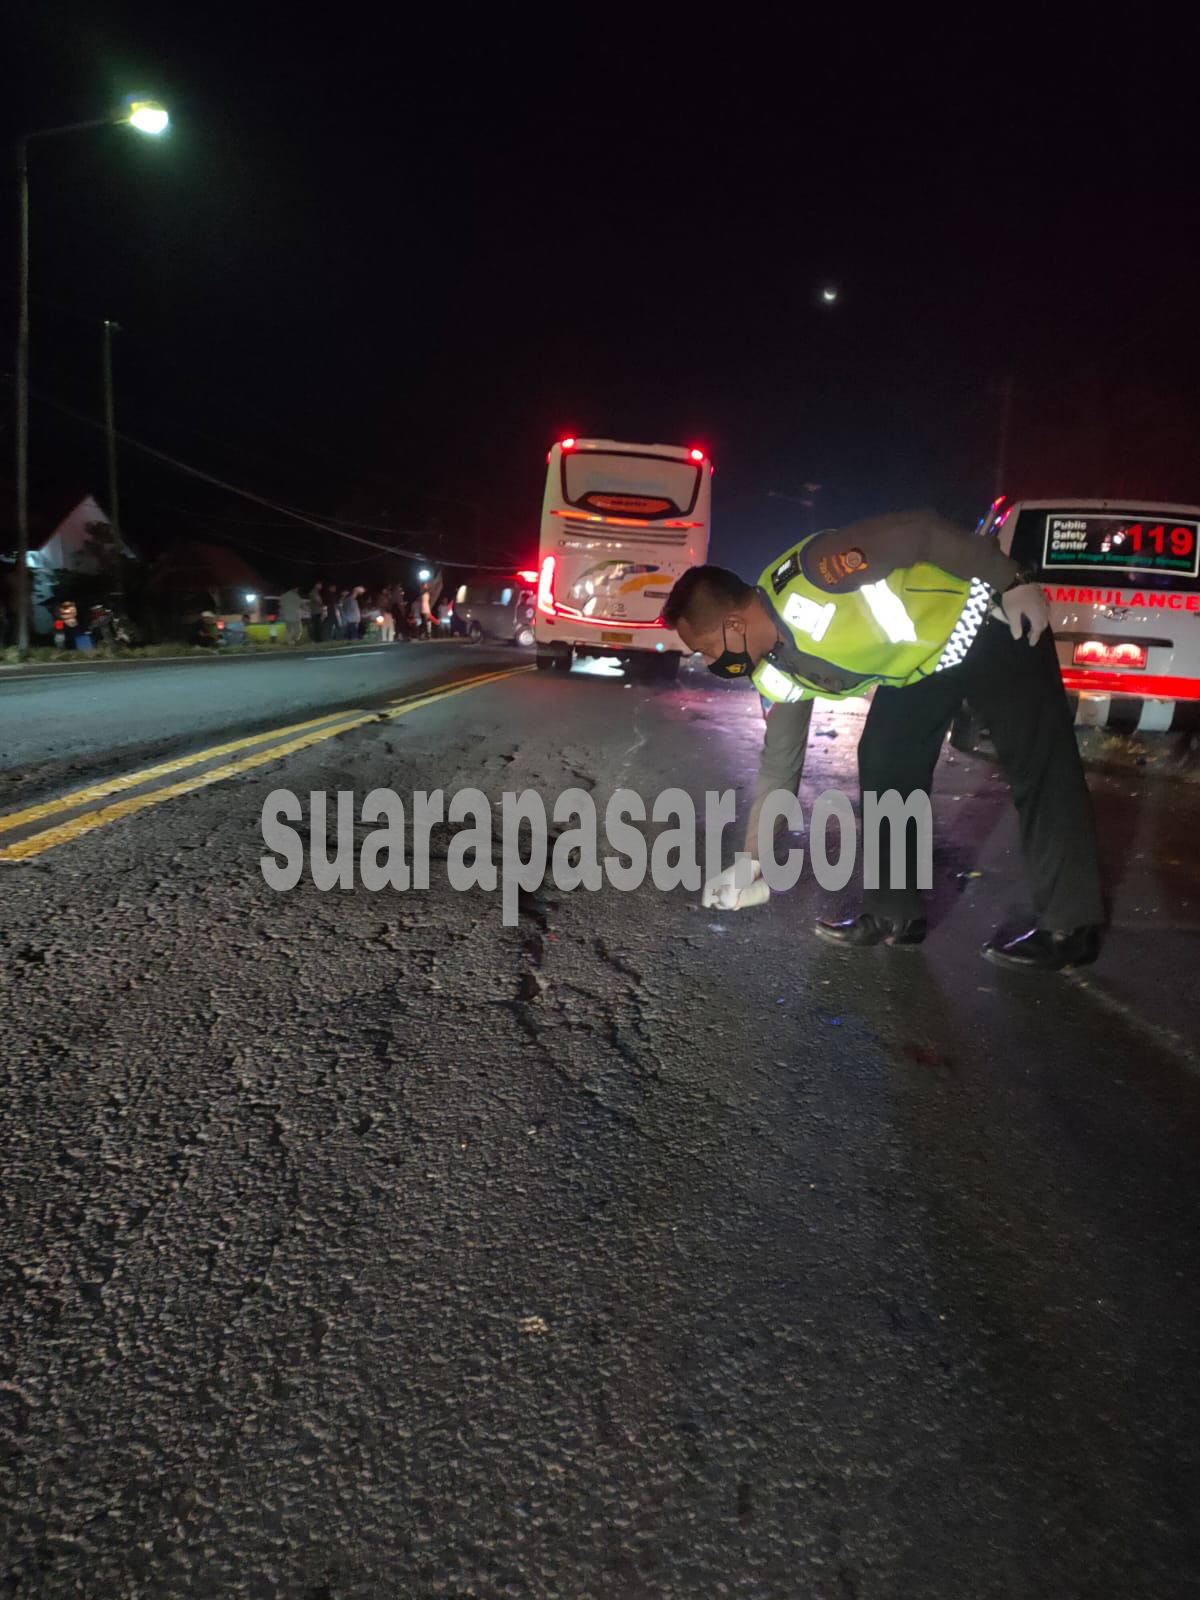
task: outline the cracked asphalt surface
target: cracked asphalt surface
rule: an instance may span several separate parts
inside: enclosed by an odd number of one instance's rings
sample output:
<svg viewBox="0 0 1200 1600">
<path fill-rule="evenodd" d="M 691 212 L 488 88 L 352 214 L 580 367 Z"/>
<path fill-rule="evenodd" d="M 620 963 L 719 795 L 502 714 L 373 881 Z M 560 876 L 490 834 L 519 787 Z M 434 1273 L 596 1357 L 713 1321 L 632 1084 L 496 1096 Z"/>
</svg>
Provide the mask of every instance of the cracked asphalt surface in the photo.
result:
<svg viewBox="0 0 1200 1600">
<path fill-rule="evenodd" d="M 279 1596 L 291 1600 L 734 1597 L 752 1600 L 1191 1596 L 1200 1588 L 1198 1316 L 1197 790 L 1150 772 L 1093 775 L 1115 904 L 1113 938 L 1094 973 L 1044 980 L 997 972 L 977 952 L 997 921 L 1019 918 L 1023 896 L 1010 807 L 988 763 L 954 758 L 939 769 L 934 932 L 920 951 L 842 953 L 807 932 L 825 898 L 807 871 L 796 890 L 753 912 L 713 914 L 684 890 L 524 895 L 518 927 L 502 927 L 499 895 L 450 891 L 437 829 L 430 891 L 270 891 L 259 872 L 261 803 L 271 789 L 520 790 L 704 789 L 751 783 L 761 724 L 753 698 L 689 670 L 674 689 L 576 673 L 514 676 L 336 737 L 0 870 L 0 969 L 5 976 L 0 1257 L 0 1592 L 21 1596 Z M 167 668 L 127 669 L 109 701 L 129 745 L 193 748 L 277 710 L 268 689 L 227 704 L 214 662 L 175 678 L 176 730 L 140 727 L 128 709 Z M 275 683 L 293 715 L 396 697 L 454 673 L 514 665 L 513 654 L 428 649 Z M 35 757 L 30 689 L 1 685 L 6 810 L 64 788 L 67 768 Z M 801 801 L 852 780 L 855 710 L 817 716 Z M 54 699 L 73 784 L 129 760 Z"/>
</svg>

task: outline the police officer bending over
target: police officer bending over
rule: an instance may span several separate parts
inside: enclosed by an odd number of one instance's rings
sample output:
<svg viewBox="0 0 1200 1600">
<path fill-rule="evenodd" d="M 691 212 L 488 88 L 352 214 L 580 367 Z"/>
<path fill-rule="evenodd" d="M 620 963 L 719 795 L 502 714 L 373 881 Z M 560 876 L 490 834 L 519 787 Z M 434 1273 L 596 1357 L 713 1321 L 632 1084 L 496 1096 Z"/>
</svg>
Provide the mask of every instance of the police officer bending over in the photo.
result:
<svg viewBox="0 0 1200 1600">
<path fill-rule="evenodd" d="M 758 817 L 767 795 L 780 788 L 795 793 L 801 779 L 813 697 L 843 699 L 876 688 L 857 754 L 862 791 L 928 794 L 944 735 L 963 700 L 987 723 L 1018 809 L 1022 845 L 1037 914 L 1036 927 L 1008 943 L 993 938 L 983 953 L 999 965 L 1055 970 L 1096 960 L 1104 919 L 1091 807 L 1040 585 L 990 542 L 963 533 L 931 513 L 882 516 L 809 536 L 768 568 L 753 588 L 732 572 L 716 566 L 693 567 L 677 581 L 662 617 L 719 677 L 751 677 L 767 712 L 764 747 L 744 849 L 756 858 Z M 849 947 L 918 944 L 927 933 L 917 881 L 915 827 L 905 826 L 906 888 L 891 890 L 891 825 L 881 827 L 879 888 L 865 890 L 863 913 L 845 922 L 819 921 L 814 930 L 824 938 Z M 704 887 L 704 904 L 734 908 L 741 896 L 730 868 Z"/>
</svg>

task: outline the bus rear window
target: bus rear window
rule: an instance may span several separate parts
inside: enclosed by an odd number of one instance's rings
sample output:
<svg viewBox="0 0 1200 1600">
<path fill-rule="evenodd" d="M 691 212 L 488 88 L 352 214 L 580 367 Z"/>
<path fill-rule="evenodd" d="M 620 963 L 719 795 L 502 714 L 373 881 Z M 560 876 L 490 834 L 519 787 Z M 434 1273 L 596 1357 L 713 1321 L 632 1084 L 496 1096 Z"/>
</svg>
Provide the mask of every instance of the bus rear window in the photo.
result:
<svg viewBox="0 0 1200 1600">
<path fill-rule="evenodd" d="M 698 494 L 703 467 L 685 461 L 642 455 L 583 450 L 566 454 L 562 457 L 564 493 L 567 503 L 604 516 L 643 518 L 684 515 L 692 510 Z"/>
<path fill-rule="evenodd" d="M 1037 569 L 1047 581 L 1057 576 L 1108 582 L 1119 586 L 1164 587 L 1194 590 L 1200 587 L 1200 521 L 1186 517 L 1135 510 L 1113 512 L 1077 511 L 1067 507 L 1060 509 L 1021 510 L 1012 540 L 1011 556 L 1022 565 Z"/>
</svg>

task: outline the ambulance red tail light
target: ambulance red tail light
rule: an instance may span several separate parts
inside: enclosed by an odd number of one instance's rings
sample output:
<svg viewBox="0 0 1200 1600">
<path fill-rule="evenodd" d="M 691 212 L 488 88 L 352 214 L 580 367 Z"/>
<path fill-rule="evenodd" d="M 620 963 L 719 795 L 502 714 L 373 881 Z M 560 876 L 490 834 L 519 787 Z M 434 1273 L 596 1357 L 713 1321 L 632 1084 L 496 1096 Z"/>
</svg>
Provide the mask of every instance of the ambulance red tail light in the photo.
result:
<svg viewBox="0 0 1200 1600">
<path fill-rule="evenodd" d="M 538 583 L 537 599 L 536 603 L 538 611 L 547 616 L 553 617 L 557 610 L 554 597 L 554 579 L 556 564 L 556 557 L 552 553 L 544 558 Z"/>
<path fill-rule="evenodd" d="M 1127 641 L 1109 642 L 1090 640 L 1078 644 L 1074 647 L 1073 658 L 1075 665 L 1120 670 L 1144 670 L 1147 662 L 1145 647 Z"/>
<path fill-rule="evenodd" d="M 538 573 L 534 570 L 523 570 L 517 572 L 516 577 L 522 581 L 534 584 L 538 583 Z"/>
</svg>

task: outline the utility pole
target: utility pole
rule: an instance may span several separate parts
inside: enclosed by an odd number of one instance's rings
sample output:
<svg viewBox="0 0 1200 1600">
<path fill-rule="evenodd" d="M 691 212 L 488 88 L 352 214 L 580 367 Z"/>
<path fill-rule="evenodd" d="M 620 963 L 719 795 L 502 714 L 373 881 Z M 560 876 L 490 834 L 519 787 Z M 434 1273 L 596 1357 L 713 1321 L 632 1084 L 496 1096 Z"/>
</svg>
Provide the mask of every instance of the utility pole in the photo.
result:
<svg viewBox="0 0 1200 1600">
<path fill-rule="evenodd" d="M 999 498 L 1008 487 L 1007 482 L 1009 441 L 1014 385 L 1014 376 L 1010 371 L 1003 380 L 1000 389 L 1001 402 L 996 449 L 993 499 Z"/>
<path fill-rule="evenodd" d="M 117 476 L 117 455 L 112 364 L 112 334 L 121 331 L 119 325 L 106 318 L 103 325 L 103 369 L 108 476 L 109 526 L 113 549 L 114 591 L 114 610 L 119 614 L 123 609 L 122 539 L 120 529 Z"/>
</svg>

